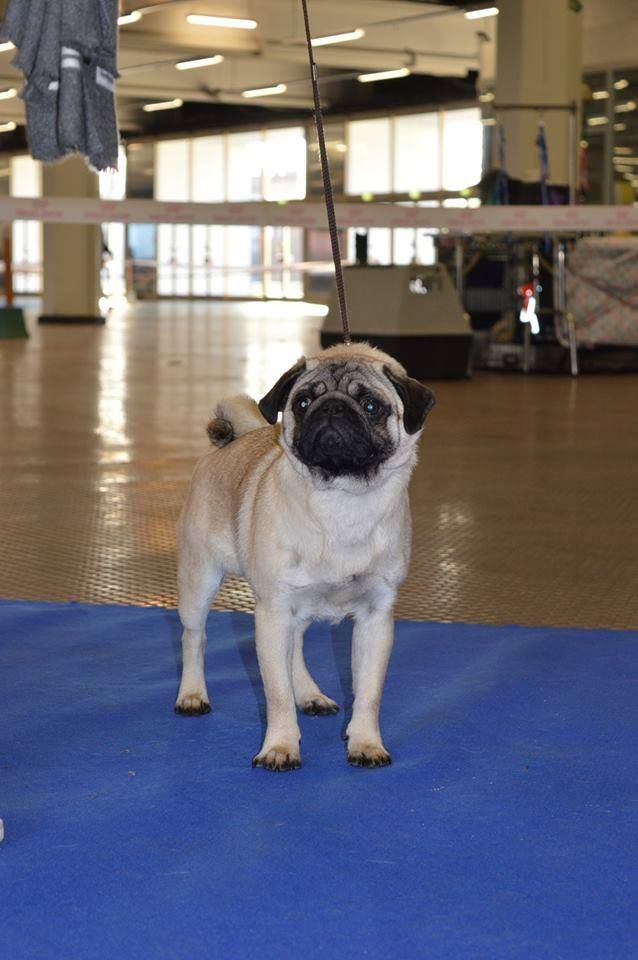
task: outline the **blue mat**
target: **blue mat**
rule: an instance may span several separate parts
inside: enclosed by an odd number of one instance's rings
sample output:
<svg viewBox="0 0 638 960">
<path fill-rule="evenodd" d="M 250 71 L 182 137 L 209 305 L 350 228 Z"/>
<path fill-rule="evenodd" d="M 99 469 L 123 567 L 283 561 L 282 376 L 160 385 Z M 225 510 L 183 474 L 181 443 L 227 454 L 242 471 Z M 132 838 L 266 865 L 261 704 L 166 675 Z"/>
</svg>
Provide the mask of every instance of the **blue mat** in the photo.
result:
<svg viewBox="0 0 638 960">
<path fill-rule="evenodd" d="M 303 768 L 295 773 L 276 774 L 250 768 L 250 759 L 260 744 L 264 709 L 252 638 L 252 618 L 239 614 L 210 614 L 208 674 L 214 712 L 204 719 L 174 717 L 179 627 L 176 613 L 154 609 L 0 602 L 0 812 L 7 836 L 0 848 L 0 940 L 2 955 L 12 960 L 209 958 L 227 960 L 337 957 L 451 960 L 626 960 L 637 955 L 638 781 L 637 777 L 638 633 L 399 623 L 382 712 L 384 736 L 395 760 L 389 769 L 348 768 L 340 736 L 344 718 L 301 718 Z M 312 627 L 307 645 L 309 664 L 327 693 L 348 703 L 349 627 Z"/>
</svg>

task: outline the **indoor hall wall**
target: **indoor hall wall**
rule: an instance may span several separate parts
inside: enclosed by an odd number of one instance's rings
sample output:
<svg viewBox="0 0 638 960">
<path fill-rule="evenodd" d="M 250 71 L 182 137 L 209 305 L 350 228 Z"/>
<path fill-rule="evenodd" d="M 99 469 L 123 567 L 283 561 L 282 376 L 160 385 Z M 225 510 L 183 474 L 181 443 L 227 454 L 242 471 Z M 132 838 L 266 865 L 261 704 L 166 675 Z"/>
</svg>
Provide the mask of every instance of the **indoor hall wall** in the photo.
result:
<svg viewBox="0 0 638 960">
<path fill-rule="evenodd" d="M 477 183 L 482 175 L 483 131 L 478 107 L 457 107 L 374 117 L 326 120 L 326 140 L 335 195 L 415 192 L 415 202 L 438 205 L 439 200 L 418 200 L 417 193 L 460 191 Z M 323 192 L 313 125 L 302 127 L 281 127 L 158 141 L 153 148 L 153 196 L 162 200 L 211 202 L 319 198 Z M 300 261 L 331 261 L 327 231 L 284 228 L 268 228 L 162 225 L 156 230 L 157 292 L 160 296 L 301 297 L 304 291 L 301 273 L 285 266 Z M 431 263 L 435 256 L 433 231 L 373 230 L 369 232 L 370 263 Z M 354 260 L 354 234 L 351 229 L 343 246 L 344 257 Z M 460 195 L 443 201 L 445 205 L 465 206 L 469 201 Z"/>
</svg>

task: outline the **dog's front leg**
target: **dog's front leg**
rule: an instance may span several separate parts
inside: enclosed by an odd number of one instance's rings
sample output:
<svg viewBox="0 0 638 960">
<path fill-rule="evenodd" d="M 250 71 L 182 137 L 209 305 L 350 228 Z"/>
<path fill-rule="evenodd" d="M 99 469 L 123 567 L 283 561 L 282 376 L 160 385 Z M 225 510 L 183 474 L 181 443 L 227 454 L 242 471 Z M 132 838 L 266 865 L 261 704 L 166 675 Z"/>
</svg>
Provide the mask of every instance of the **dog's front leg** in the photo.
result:
<svg viewBox="0 0 638 960">
<path fill-rule="evenodd" d="M 356 619 L 353 631 L 352 654 L 352 669 L 354 700 L 352 717 L 346 732 L 348 761 L 353 765 L 370 767 L 388 765 L 392 759 L 382 743 L 379 725 L 379 710 L 387 666 L 393 644 L 394 622 L 391 610 L 375 610 L 367 615 Z"/>
<path fill-rule="evenodd" d="M 297 720 L 292 678 L 294 623 L 289 611 L 273 605 L 268 605 L 258 602 L 255 613 L 256 647 L 267 705 L 267 730 L 261 750 L 253 759 L 253 765 L 277 771 L 296 769 L 301 765 L 299 748 L 300 734 Z"/>
<path fill-rule="evenodd" d="M 339 710 L 337 703 L 322 693 L 320 689 L 310 674 L 305 662 L 303 650 L 305 624 L 296 625 L 293 638 L 293 657 L 292 674 L 293 690 L 297 706 L 307 715 L 327 716 L 336 714 Z"/>
</svg>

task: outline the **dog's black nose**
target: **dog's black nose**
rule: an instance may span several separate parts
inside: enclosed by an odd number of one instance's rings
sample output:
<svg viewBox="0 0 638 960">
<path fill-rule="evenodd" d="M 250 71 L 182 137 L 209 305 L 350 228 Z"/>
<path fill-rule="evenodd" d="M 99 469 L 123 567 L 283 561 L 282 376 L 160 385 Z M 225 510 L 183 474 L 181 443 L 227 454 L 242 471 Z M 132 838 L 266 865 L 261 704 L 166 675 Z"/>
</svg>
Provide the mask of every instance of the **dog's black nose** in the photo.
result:
<svg viewBox="0 0 638 960">
<path fill-rule="evenodd" d="M 341 400 L 337 398 L 331 398 L 326 400 L 325 400 L 321 406 L 321 413 L 330 416 L 335 416 L 343 414 L 346 408 L 346 404 Z"/>
</svg>

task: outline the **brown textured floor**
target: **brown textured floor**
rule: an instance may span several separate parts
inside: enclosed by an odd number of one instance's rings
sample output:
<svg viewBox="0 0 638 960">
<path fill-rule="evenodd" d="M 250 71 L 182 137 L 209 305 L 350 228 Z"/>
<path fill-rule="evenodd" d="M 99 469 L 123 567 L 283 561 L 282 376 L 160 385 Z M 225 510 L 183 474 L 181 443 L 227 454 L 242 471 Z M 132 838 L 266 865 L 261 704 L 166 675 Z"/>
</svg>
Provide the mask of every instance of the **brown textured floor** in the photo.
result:
<svg viewBox="0 0 638 960">
<path fill-rule="evenodd" d="M 244 304 L 144 304 L 111 319 L 105 327 L 38 327 L 30 321 L 30 340 L 0 340 L 0 597 L 174 606 L 174 525 L 195 460 L 207 447 L 203 426 L 219 396 L 242 389 L 260 396 L 295 358 L 318 344 L 319 318 L 303 316 L 299 305 Z M 413 481 L 414 547 L 411 574 L 401 594 L 396 614 L 403 618 L 545 625 L 638 627 L 638 428 L 638 377 L 597 376 L 578 379 L 489 374 L 466 381 L 434 383 L 439 402 L 424 434 L 420 463 Z M 250 609 L 250 595 L 241 581 L 225 585 L 215 606 Z"/>
</svg>

